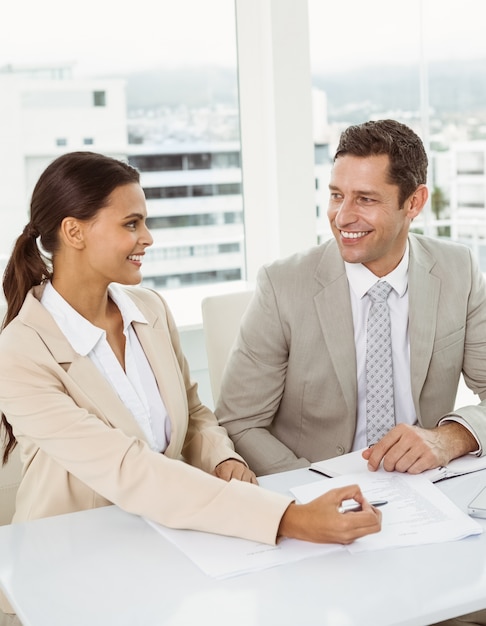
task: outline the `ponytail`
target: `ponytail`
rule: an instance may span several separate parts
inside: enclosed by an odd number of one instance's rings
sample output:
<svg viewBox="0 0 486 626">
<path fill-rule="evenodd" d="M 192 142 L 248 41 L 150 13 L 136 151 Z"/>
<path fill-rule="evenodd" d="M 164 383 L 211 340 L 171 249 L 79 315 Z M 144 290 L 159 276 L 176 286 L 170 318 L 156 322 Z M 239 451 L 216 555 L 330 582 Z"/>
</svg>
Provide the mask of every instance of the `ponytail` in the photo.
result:
<svg viewBox="0 0 486 626">
<path fill-rule="evenodd" d="M 2 330 L 17 316 L 28 292 L 32 287 L 39 284 L 46 279 L 50 277 L 51 273 L 47 265 L 46 260 L 42 255 L 37 244 L 38 233 L 32 225 L 28 224 L 17 240 L 5 270 L 3 280 L 3 289 L 7 303 L 7 312 L 2 324 Z M 2 425 L 5 430 L 4 437 L 4 447 L 2 463 L 5 464 L 17 443 L 11 426 L 2 413 L 1 418 Z"/>
<path fill-rule="evenodd" d="M 3 328 L 17 316 L 28 292 L 32 287 L 39 284 L 51 276 L 51 272 L 47 266 L 46 259 L 42 256 L 37 244 L 38 233 L 31 224 L 28 224 L 16 242 L 12 253 L 5 270 L 3 280 L 3 289 L 7 304 L 7 312 L 1 328 Z"/>
</svg>

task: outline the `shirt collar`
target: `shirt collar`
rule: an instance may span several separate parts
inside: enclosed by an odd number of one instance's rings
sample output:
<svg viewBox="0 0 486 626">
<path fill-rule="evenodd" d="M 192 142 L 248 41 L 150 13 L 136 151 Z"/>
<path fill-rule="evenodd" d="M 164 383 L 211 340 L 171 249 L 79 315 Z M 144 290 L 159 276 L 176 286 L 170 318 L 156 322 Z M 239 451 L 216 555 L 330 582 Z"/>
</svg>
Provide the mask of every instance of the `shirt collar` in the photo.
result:
<svg viewBox="0 0 486 626">
<path fill-rule="evenodd" d="M 104 330 L 94 325 L 76 311 L 55 289 L 50 282 L 47 282 L 40 301 L 53 317 L 61 330 L 76 352 L 84 357 L 91 352 L 101 338 L 106 334 Z M 108 290 L 109 295 L 118 307 L 122 316 L 125 333 L 132 322 L 149 323 L 132 300 L 119 286 L 112 284 Z"/>
<path fill-rule="evenodd" d="M 409 244 L 407 240 L 405 252 L 400 262 L 394 270 L 387 275 L 379 279 L 369 270 L 362 264 L 345 262 L 345 269 L 349 284 L 356 296 L 361 299 L 374 284 L 380 280 L 386 280 L 393 288 L 400 298 L 407 292 L 408 284 L 409 248 Z"/>
</svg>

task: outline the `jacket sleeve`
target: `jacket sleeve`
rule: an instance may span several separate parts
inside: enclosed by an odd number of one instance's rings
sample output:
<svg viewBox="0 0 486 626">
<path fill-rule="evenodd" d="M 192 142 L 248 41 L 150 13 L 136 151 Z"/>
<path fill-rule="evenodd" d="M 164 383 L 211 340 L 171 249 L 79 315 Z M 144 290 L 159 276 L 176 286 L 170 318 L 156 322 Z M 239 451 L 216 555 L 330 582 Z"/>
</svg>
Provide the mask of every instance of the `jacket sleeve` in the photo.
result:
<svg viewBox="0 0 486 626">
<path fill-rule="evenodd" d="M 234 446 L 225 429 L 219 425 L 213 412 L 200 401 L 197 390 L 197 384 L 191 378 L 189 366 L 182 350 L 179 334 L 173 317 L 165 301 L 157 294 L 158 298 L 163 302 L 170 338 L 182 376 L 187 398 L 188 412 L 188 426 L 182 453 L 183 457 L 192 465 L 211 473 L 218 464 L 230 458 L 236 459 L 246 464 L 243 458 L 235 452 Z"/>
<path fill-rule="evenodd" d="M 474 393 L 478 394 L 481 400 L 479 404 L 456 408 L 448 415 L 456 415 L 462 418 L 475 435 L 481 446 L 481 455 L 486 454 L 486 286 L 483 276 L 469 251 L 471 270 L 471 283 L 467 306 L 467 314 L 465 326 L 464 351 L 462 372 L 467 385 Z"/>
<path fill-rule="evenodd" d="M 285 333 L 272 284 L 265 267 L 259 271 L 255 294 L 243 318 L 237 340 L 224 373 L 220 395 L 215 412 L 220 424 L 225 427 L 239 452 L 257 475 L 308 466 L 310 461 L 298 457 L 284 444 L 271 433 L 271 426 L 281 401 L 285 384 L 289 353 L 289 340 Z"/>
<path fill-rule="evenodd" d="M 54 360 L 36 331 L 15 320 L 0 334 L 0 406 L 24 450 L 29 450 L 30 465 L 26 469 L 20 489 L 29 502 L 41 498 L 51 503 L 44 515 L 53 515 L 63 512 L 63 503 L 71 498 L 73 511 L 95 507 L 96 494 L 132 513 L 144 516 L 169 527 L 195 529 L 270 543 L 275 543 L 280 520 L 291 499 L 253 485 L 233 480 L 228 483 L 179 460 L 172 459 L 152 451 L 145 442 L 112 426 L 97 415 L 94 408 L 77 404 L 68 392 L 69 373 Z"/>
</svg>

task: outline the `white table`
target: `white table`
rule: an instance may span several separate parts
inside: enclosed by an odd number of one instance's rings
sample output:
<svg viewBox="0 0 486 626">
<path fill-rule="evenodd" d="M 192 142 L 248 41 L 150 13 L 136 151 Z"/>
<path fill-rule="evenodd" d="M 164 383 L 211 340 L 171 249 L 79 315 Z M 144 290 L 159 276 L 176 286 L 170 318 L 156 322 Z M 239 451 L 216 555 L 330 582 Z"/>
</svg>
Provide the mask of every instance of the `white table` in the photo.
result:
<svg viewBox="0 0 486 626">
<path fill-rule="evenodd" d="M 423 625 L 486 607 L 486 533 L 457 542 L 355 554 L 339 552 L 220 581 L 207 577 L 183 554 L 141 519 L 113 506 L 0 528 L 0 585 L 10 598 L 25 626 L 289 626 L 366 626 Z M 467 503 L 486 481 L 486 470 L 469 476 L 451 479 L 440 484 L 440 488 L 465 510 Z M 306 469 L 261 478 L 263 486 L 279 491 L 320 478 Z"/>
</svg>

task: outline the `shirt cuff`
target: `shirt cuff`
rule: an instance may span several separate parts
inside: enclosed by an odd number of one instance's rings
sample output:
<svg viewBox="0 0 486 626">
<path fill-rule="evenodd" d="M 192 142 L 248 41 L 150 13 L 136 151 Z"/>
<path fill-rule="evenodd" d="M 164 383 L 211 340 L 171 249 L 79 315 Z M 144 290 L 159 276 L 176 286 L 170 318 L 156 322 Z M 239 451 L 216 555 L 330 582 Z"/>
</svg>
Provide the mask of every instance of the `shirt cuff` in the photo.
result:
<svg viewBox="0 0 486 626">
<path fill-rule="evenodd" d="M 468 430 L 472 435 L 475 439 L 478 447 L 476 451 L 469 452 L 468 455 L 481 456 L 482 452 L 482 447 L 480 441 L 471 427 L 462 417 L 455 415 L 447 415 L 439 420 L 438 425 L 439 427 L 445 423 L 450 422 L 456 422 L 460 424 Z"/>
</svg>

